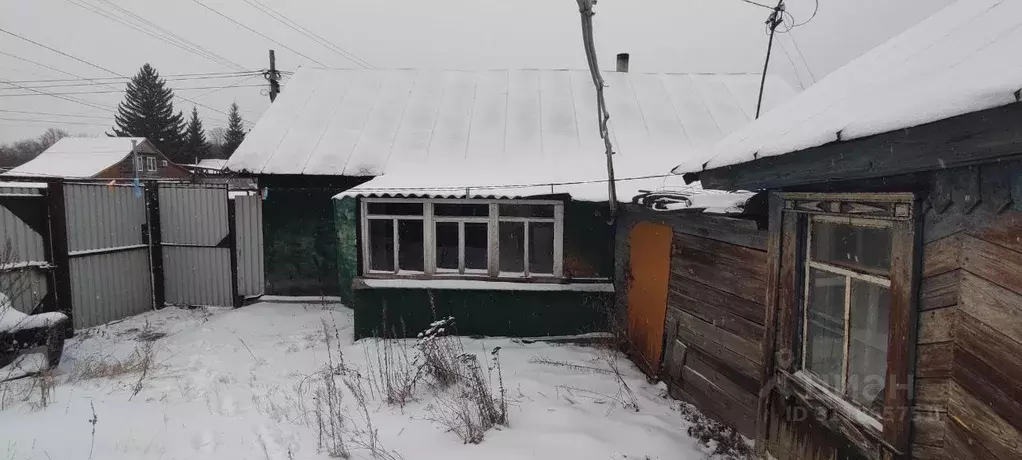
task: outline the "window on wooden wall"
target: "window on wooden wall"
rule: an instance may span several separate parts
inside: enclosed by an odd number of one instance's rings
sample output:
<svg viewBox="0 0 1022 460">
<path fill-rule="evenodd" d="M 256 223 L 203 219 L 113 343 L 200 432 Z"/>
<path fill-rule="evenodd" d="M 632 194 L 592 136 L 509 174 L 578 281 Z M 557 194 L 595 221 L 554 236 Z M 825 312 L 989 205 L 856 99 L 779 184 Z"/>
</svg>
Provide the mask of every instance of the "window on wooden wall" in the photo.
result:
<svg viewBox="0 0 1022 460">
<path fill-rule="evenodd" d="M 155 157 L 147 156 L 146 158 L 145 156 L 146 171 L 150 172 L 154 172 L 157 171 L 157 164 L 156 159 Z"/>
<path fill-rule="evenodd" d="M 907 450 L 911 383 L 910 373 L 915 321 L 916 295 L 914 268 L 917 259 L 915 198 L 910 194 L 780 194 L 776 199 L 779 226 L 774 229 L 780 266 L 776 287 L 779 322 L 780 356 L 791 356 L 777 363 L 782 375 L 809 407 L 828 406 L 833 419 L 846 432 L 869 433 L 884 449 Z"/>
<path fill-rule="evenodd" d="M 562 247 L 563 203 L 555 201 L 461 200 L 454 199 L 410 200 L 366 198 L 362 203 L 364 274 L 373 275 L 520 278 L 557 278 L 562 276 Z"/>
</svg>

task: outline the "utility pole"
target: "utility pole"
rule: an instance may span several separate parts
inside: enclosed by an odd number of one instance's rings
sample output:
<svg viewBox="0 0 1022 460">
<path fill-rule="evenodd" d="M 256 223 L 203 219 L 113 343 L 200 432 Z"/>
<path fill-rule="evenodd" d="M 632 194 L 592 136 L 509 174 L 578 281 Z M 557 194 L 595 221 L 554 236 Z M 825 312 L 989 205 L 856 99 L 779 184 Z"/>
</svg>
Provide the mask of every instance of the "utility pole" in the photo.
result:
<svg viewBox="0 0 1022 460">
<path fill-rule="evenodd" d="M 271 49 L 269 52 L 269 63 L 270 61 L 269 70 L 263 72 L 264 77 L 269 81 L 269 97 L 272 103 L 280 92 L 280 83 L 279 85 L 280 73 L 276 70 L 275 59 L 275 51 Z"/>
<path fill-rule="evenodd" d="M 776 28 L 783 22 L 784 2 L 780 0 L 775 8 L 774 7 L 771 14 L 767 19 L 766 23 L 770 31 L 768 45 L 761 82 L 757 104 L 756 115 L 756 120 L 760 116 L 762 100 L 772 48 Z"/>
</svg>

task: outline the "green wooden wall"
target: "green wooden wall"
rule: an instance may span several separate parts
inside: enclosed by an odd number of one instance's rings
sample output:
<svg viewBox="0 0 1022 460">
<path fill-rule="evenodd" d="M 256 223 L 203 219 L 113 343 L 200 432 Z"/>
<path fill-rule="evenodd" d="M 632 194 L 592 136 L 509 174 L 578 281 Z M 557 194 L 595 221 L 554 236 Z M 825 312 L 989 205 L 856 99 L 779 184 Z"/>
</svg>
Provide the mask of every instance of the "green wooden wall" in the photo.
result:
<svg viewBox="0 0 1022 460">
<path fill-rule="evenodd" d="M 271 187 L 263 203 L 264 229 L 264 255 L 266 274 L 266 293 L 277 295 L 338 295 L 340 291 L 338 272 L 337 244 L 338 240 L 334 223 L 334 204 L 330 198 L 341 190 L 328 188 L 288 189 Z"/>
<path fill-rule="evenodd" d="M 355 339 L 386 334 L 401 337 L 413 337 L 428 327 L 434 319 L 455 316 L 458 335 L 537 337 L 553 335 L 570 335 L 606 330 L 608 312 L 613 308 L 613 292 L 473 290 L 438 290 L 393 288 L 379 289 L 362 287 L 354 289 Z"/>
</svg>

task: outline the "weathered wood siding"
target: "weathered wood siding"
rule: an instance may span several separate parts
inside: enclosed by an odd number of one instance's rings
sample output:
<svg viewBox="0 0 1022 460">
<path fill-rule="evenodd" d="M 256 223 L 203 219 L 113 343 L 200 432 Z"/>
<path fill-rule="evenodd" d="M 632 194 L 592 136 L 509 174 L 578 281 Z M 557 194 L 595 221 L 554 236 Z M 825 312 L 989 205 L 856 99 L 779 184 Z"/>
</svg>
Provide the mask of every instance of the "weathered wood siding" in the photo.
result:
<svg viewBox="0 0 1022 460">
<path fill-rule="evenodd" d="M 766 291 L 766 231 L 758 229 L 755 221 L 703 214 L 659 213 L 628 207 L 620 220 L 617 236 L 616 263 L 619 300 L 628 291 L 628 234 L 637 221 L 647 221 L 669 225 L 674 230 L 667 314 L 664 336 L 665 348 L 661 375 L 668 384 L 671 395 L 691 403 L 708 415 L 735 427 L 748 436 L 755 432 L 755 409 L 763 360 L 760 343 L 764 330 L 764 299 Z"/>
</svg>

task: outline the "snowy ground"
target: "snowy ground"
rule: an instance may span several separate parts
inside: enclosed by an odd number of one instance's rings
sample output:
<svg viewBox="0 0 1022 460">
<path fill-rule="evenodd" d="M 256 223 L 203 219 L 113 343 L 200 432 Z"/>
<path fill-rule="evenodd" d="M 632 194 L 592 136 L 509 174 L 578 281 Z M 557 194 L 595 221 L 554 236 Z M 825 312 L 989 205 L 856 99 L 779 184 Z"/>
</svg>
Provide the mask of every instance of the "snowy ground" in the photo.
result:
<svg viewBox="0 0 1022 460">
<path fill-rule="evenodd" d="M 319 447 L 313 395 L 319 373 L 328 361 L 322 321 L 338 328 L 346 365 L 367 374 L 367 360 L 378 349 L 376 341 L 351 342 L 352 311 L 338 305 L 310 305 L 264 302 L 236 310 L 185 310 L 170 308 L 82 332 L 68 342 L 63 361 L 51 383 L 53 388 L 43 408 L 39 379 L 23 379 L 1 385 L 0 459 L 148 459 L 328 459 Z M 435 421 L 428 408 L 436 397 L 420 385 L 415 400 L 402 408 L 381 403 L 379 396 L 366 405 L 382 446 L 398 458 L 415 459 L 703 459 L 708 453 L 685 434 L 688 424 L 677 410 L 677 402 L 666 399 L 662 385 L 649 385 L 641 373 L 622 357 L 616 362 L 638 402 L 639 412 L 622 407 L 618 378 L 614 374 L 539 363 L 543 359 L 606 369 L 609 363 L 598 348 L 496 339 L 464 339 L 465 350 L 477 352 L 484 365 L 492 348 L 498 346 L 509 400 L 509 426 L 490 429 L 480 444 L 466 444 Z M 144 355 L 146 344 L 152 344 L 154 363 L 133 397 L 141 373 L 134 370 L 107 378 L 89 374 L 118 373 L 104 368 L 101 363 L 133 363 L 136 352 Z M 357 404 L 344 388 L 345 415 L 359 421 Z M 352 448 L 352 458 L 372 458 L 369 452 Z"/>
</svg>

